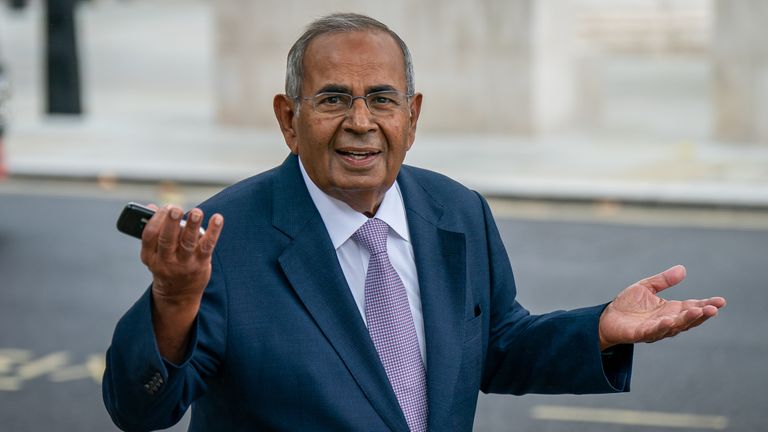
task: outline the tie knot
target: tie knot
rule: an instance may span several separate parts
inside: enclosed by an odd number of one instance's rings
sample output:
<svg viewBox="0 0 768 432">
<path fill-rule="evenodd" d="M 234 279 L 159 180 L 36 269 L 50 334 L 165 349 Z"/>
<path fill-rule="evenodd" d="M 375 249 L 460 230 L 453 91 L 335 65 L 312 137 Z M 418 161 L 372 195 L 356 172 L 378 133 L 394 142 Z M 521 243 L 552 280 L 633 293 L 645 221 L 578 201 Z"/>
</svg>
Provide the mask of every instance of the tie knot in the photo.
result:
<svg viewBox="0 0 768 432">
<path fill-rule="evenodd" d="M 365 247 L 371 255 L 386 252 L 387 248 L 387 238 L 389 227 L 384 221 L 376 218 L 370 218 L 353 234 L 353 238 Z"/>
</svg>

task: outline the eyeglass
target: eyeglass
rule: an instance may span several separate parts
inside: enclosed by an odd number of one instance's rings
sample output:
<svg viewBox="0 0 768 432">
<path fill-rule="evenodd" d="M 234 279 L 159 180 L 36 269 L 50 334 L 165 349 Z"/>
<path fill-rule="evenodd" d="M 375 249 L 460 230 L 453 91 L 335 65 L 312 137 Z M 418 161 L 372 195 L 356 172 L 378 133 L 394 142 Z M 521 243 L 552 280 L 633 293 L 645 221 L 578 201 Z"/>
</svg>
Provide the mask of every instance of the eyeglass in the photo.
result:
<svg viewBox="0 0 768 432">
<path fill-rule="evenodd" d="M 331 115 L 340 115 L 345 114 L 351 109 L 352 105 L 356 99 L 363 99 L 370 112 L 375 115 L 390 115 L 403 109 L 407 104 L 408 98 L 412 96 L 395 90 L 384 90 L 370 93 L 364 96 L 354 96 L 345 93 L 329 92 L 320 93 L 310 97 L 305 97 L 297 96 L 298 99 L 311 101 L 313 110 L 318 114 Z"/>
</svg>

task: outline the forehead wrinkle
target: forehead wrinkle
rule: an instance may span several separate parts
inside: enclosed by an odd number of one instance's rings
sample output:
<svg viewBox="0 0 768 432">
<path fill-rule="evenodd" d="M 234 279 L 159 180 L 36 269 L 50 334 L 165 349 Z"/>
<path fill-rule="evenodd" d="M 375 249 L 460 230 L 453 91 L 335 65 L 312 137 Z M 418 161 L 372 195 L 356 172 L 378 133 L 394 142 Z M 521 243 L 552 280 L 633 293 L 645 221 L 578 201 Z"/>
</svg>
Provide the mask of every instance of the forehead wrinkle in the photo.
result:
<svg viewBox="0 0 768 432">
<path fill-rule="evenodd" d="M 377 64 L 355 65 L 347 65 L 347 67 L 335 67 L 330 65 L 323 65 L 315 71 L 316 77 L 321 79 L 320 75 L 324 75 L 324 70 L 330 70 L 334 76 L 313 93 L 316 94 L 328 92 L 344 93 L 352 95 L 358 90 L 365 94 L 381 91 L 396 90 L 405 90 L 397 88 L 404 86 L 390 79 L 384 78 L 388 75 L 386 69 Z M 338 77 L 345 77 L 344 81 L 339 81 Z M 345 72 L 355 68 L 355 71 Z"/>
<path fill-rule="evenodd" d="M 331 86 L 348 88 L 346 93 L 352 94 L 352 90 L 370 92 L 372 88 L 389 87 L 404 90 L 406 85 L 405 68 L 401 50 L 394 40 L 387 35 L 383 38 L 356 38 L 356 33 L 340 33 L 320 36 L 309 44 L 304 62 L 306 67 L 304 84 L 312 83 L 314 88 L 304 88 L 315 93 L 317 88 L 326 88 Z M 367 36 L 380 36 L 378 32 Z M 340 37 L 340 41 L 333 40 Z"/>
</svg>

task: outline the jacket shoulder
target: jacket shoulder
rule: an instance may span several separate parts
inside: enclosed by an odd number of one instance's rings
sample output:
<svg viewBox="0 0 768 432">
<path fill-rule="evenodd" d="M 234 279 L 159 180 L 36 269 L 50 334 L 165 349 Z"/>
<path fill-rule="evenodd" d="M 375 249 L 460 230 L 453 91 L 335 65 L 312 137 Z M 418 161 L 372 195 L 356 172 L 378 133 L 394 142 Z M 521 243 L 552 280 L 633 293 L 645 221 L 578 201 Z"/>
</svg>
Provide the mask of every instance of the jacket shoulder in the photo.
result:
<svg viewBox="0 0 768 432">
<path fill-rule="evenodd" d="M 237 212 L 245 206 L 248 207 L 255 206 L 262 209 L 269 203 L 271 195 L 272 185 L 277 174 L 278 167 L 272 169 L 242 180 L 223 189 L 203 202 L 199 206 L 207 215 L 213 212 L 225 213 L 234 211 Z"/>
<path fill-rule="evenodd" d="M 479 193 L 469 188 L 457 181 L 445 175 L 430 170 L 404 165 L 402 168 L 402 174 L 414 181 L 428 194 L 436 201 L 442 205 L 449 208 L 455 205 L 466 205 L 470 203 L 474 205 L 478 204 Z"/>
</svg>

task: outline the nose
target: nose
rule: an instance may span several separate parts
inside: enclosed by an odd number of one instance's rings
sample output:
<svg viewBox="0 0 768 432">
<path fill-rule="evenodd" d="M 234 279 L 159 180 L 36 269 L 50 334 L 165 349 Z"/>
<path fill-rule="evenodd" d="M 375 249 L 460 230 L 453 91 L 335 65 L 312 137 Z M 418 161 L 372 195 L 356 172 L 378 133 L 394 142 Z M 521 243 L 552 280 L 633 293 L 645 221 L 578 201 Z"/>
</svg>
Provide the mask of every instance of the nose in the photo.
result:
<svg viewBox="0 0 768 432">
<path fill-rule="evenodd" d="M 362 134 L 376 129 L 377 125 L 373 120 L 373 116 L 368 107 L 364 97 L 357 97 L 352 100 L 352 105 L 348 111 L 344 123 L 345 130 L 353 133 Z"/>
</svg>

